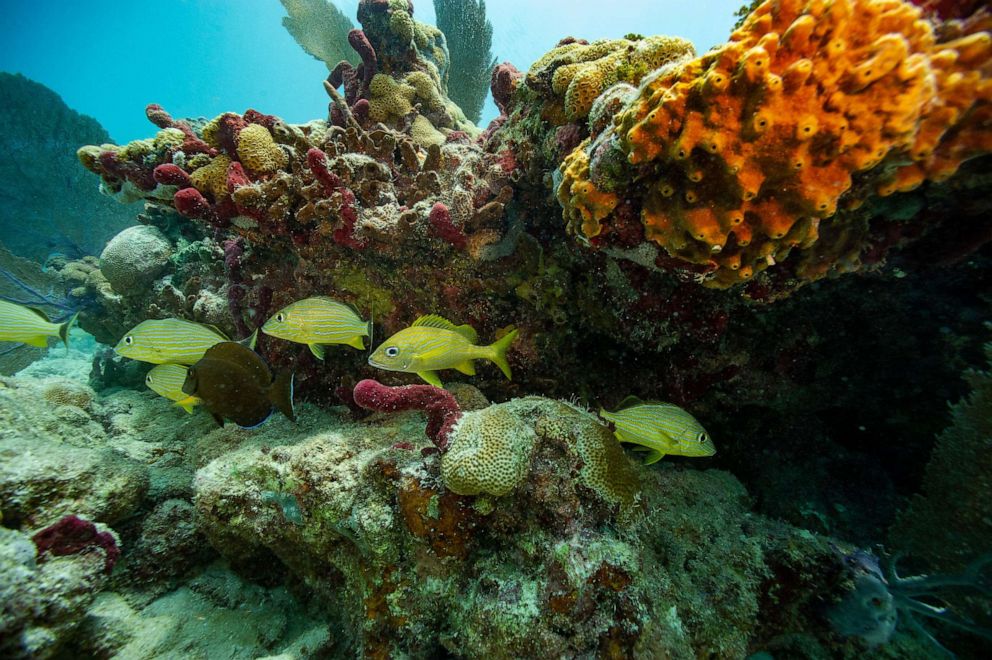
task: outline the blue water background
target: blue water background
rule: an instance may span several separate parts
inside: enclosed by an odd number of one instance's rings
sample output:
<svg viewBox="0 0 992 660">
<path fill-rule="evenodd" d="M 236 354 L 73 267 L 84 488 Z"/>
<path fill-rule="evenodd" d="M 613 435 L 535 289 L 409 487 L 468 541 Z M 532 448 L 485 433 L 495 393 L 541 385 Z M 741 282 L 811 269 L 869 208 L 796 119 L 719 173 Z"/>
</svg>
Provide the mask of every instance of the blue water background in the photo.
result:
<svg viewBox="0 0 992 660">
<path fill-rule="evenodd" d="M 302 51 L 280 23 L 285 11 L 278 0 L 0 0 L 0 70 L 21 73 L 56 90 L 73 109 L 97 118 L 118 143 L 149 136 L 155 130 L 143 115 L 147 103 L 158 103 L 176 117 L 214 116 L 226 111 L 242 112 L 251 107 L 296 123 L 326 116 L 327 98 L 320 83 L 327 74 L 326 67 Z M 678 35 L 693 41 L 699 53 L 725 41 L 735 20 L 733 14 L 744 0 L 491 0 L 486 4 L 494 29 L 494 55 L 524 70 L 565 35 L 593 39 L 619 37 L 629 33 Z M 415 16 L 422 21 L 434 24 L 434 9 L 431 0 L 415 0 Z M 354 20 L 358 0 L 339 0 L 336 5 Z M 490 98 L 484 111 L 483 125 L 498 114 Z"/>
</svg>

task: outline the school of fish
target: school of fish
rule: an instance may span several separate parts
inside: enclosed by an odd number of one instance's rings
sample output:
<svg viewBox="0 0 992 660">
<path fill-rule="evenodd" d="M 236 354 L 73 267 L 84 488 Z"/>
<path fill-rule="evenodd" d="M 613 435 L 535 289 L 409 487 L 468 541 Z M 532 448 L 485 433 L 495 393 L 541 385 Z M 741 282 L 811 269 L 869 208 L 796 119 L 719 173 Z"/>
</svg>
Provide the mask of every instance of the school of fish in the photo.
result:
<svg viewBox="0 0 992 660">
<path fill-rule="evenodd" d="M 258 331 L 236 343 L 214 326 L 174 318 L 143 321 L 127 332 L 113 350 L 121 356 L 156 365 L 146 376 L 147 387 L 191 413 L 198 406 L 204 406 L 221 426 L 227 419 L 244 428 L 253 428 L 265 422 L 276 409 L 294 422 L 293 372 L 287 371 L 274 375 L 254 350 Z M 421 315 L 411 325 L 384 340 L 368 358 L 369 365 L 384 370 L 414 374 L 434 387 L 444 387 L 438 372 L 451 368 L 469 376 L 476 375 L 475 360 L 486 360 L 495 364 L 509 380 L 513 377 L 506 354 L 519 332 L 511 327 L 489 345 L 480 344 L 477 332 L 469 324 L 457 325 L 439 315 Z M 673 404 L 643 401 L 629 396 L 613 413 L 600 408 L 599 415 L 621 443 L 635 444 L 635 451 L 646 452 L 645 465 L 653 464 L 666 455 L 707 458 L 717 451 L 708 433 L 690 413 Z M 373 336 L 373 322 L 364 320 L 354 307 L 323 295 L 297 301 L 279 310 L 260 327 L 262 334 L 307 346 L 317 360 L 327 359 L 327 347 L 339 345 L 365 351 L 365 339 Z M 38 347 L 47 347 L 49 338 L 58 336 L 68 348 L 69 334 L 78 314 L 61 323 L 52 322 L 43 311 L 0 299 L 0 341 L 19 342 Z"/>
</svg>

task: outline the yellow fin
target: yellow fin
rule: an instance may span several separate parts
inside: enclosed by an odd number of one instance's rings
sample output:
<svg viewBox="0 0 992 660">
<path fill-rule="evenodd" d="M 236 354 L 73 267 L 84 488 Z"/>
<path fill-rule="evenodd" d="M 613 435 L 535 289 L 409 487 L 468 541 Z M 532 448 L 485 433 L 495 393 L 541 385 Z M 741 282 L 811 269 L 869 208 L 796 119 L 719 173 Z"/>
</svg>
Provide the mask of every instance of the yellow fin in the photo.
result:
<svg viewBox="0 0 992 660">
<path fill-rule="evenodd" d="M 325 346 L 318 344 L 312 343 L 308 345 L 310 350 L 317 359 L 323 361 L 325 357 Z"/>
<path fill-rule="evenodd" d="M 510 367 L 506 357 L 506 353 L 519 332 L 518 329 L 513 329 L 489 347 L 492 351 L 489 359 L 498 366 L 508 380 L 512 380 L 512 375 Z"/>
<path fill-rule="evenodd" d="M 343 343 L 348 346 L 361 350 L 365 349 L 363 338 L 361 335 L 357 335 L 348 341 Z"/>
<path fill-rule="evenodd" d="M 473 363 L 471 360 L 467 360 L 454 366 L 455 369 L 464 374 L 472 376 L 476 375 L 476 371 Z"/>
<path fill-rule="evenodd" d="M 47 347 L 48 343 L 47 336 L 40 335 L 27 340 L 23 343 L 33 346 L 43 348 Z"/>
<path fill-rule="evenodd" d="M 417 372 L 417 375 L 423 380 L 431 385 L 439 388 L 443 388 L 442 383 L 436 371 L 424 371 L 422 372 Z"/>
<path fill-rule="evenodd" d="M 665 454 L 657 450 L 653 450 L 647 457 L 643 465 L 650 465 L 655 463 L 659 461 Z"/>
<path fill-rule="evenodd" d="M 458 326 L 438 315 L 427 315 L 419 317 L 410 327 L 430 327 L 448 330 L 458 333 L 467 339 L 473 344 L 478 343 L 478 336 L 474 328 L 466 324 Z"/>
</svg>

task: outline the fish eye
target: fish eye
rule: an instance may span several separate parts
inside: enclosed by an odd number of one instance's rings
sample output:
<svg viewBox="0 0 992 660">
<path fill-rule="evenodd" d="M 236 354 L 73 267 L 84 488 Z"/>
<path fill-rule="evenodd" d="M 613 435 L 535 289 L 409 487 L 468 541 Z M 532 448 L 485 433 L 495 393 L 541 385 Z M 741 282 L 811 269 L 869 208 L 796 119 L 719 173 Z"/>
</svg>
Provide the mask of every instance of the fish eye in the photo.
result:
<svg viewBox="0 0 992 660">
<path fill-rule="evenodd" d="M 385 355 L 388 357 L 395 357 L 399 355 L 400 351 L 399 347 L 393 346 L 389 346 L 385 351 Z"/>
<path fill-rule="evenodd" d="M 126 336 L 124 339 L 124 343 L 127 345 L 132 345 L 134 340 L 132 336 Z"/>
<path fill-rule="evenodd" d="M 147 375 L 145 380 L 146 382 L 146 384 L 151 385 L 152 381 L 152 378 L 149 373 L 149 375 Z"/>
<path fill-rule="evenodd" d="M 286 318 L 286 316 L 284 313 L 280 313 L 276 315 L 276 318 L 277 322 L 285 322 Z"/>
<path fill-rule="evenodd" d="M 704 432 L 699 434 L 698 438 L 698 442 L 701 443 L 705 443 L 708 439 L 708 435 Z"/>
</svg>

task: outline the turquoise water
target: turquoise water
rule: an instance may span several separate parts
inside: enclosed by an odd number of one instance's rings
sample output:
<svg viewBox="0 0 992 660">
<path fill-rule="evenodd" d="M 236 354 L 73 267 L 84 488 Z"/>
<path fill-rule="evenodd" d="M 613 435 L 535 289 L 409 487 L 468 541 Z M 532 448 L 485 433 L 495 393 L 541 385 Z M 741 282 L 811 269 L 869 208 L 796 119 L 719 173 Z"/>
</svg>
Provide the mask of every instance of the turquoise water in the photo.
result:
<svg viewBox="0 0 992 660">
<path fill-rule="evenodd" d="M 11 4 L 0 23 L 0 495 L 0 658 L 987 658 L 992 652 L 992 124 L 992 17 L 979 1 L 819 0 L 600 3 L 558 0 L 277 0 L 125 2 Z"/>
<path fill-rule="evenodd" d="M 327 97 L 317 82 L 325 75 L 323 65 L 301 51 L 279 22 L 285 13 L 277 0 L 257 0 L 236 9 L 223 0 L 200 0 L 148 5 L 102 0 L 81 5 L 69 3 L 11 4 L 1 27 L 0 70 L 20 73 L 54 89 L 73 109 L 96 118 L 120 144 L 146 136 L 148 129 L 141 110 L 151 101 L 163 105 L 179 116 L 208 116 L 255 107 L 295 122 L 304 122 L 323 113 Z M 603 15 L 590 5 L 560 0 L 536 3 L 515 0 L 488 3 L 489 17 L 494 26 L 493 52 L 500 59 L 515 62 L 522 67 L 538 58 L 566 33 L 591 39 L 622 36 L 633 30 L 649 34 L 680 34 L 704 49 L 723 41 L 733 23 L 738 3 L 731 0 L 704 3 L 695 7 L 681 3 L 669 3 L 660 11 L 649 1 L 626 2 Z M 432 4 L 424 1 L 416 8 L 418 19 L 432 24 L 435 18 Z M 357 4 L 355 0 L 337 3 L 342 11 L 353 17 Z M 497 115 L 496 107 L 489 100 L 484 117 L 486 123 Z"/>
</svg>

